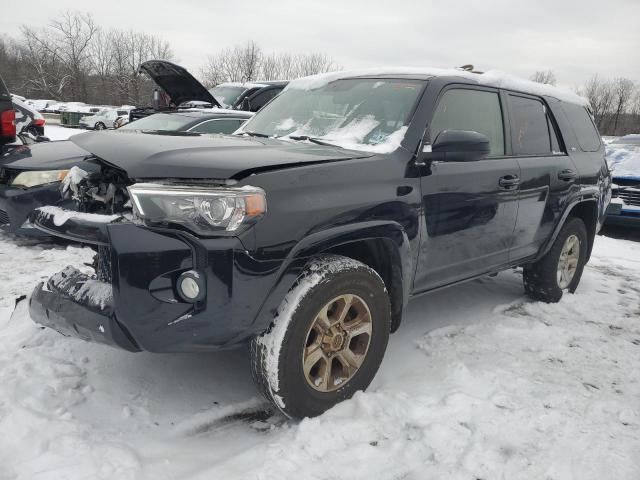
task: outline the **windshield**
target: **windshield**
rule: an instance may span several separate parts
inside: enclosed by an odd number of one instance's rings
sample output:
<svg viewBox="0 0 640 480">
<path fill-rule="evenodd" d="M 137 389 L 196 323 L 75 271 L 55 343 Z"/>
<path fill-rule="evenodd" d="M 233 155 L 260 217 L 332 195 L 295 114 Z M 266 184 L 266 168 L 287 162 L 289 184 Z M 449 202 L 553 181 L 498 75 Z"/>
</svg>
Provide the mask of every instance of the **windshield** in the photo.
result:
<svg viewBox="0 0 640 480">
<path fill-rule="evenodd" d="M 290 88 L 285 90 L 243 126 L 243 131 L 262 136 L 279 137 L 302 140 L 309 139 L 319 139 L 346 148 L 378 152 L 390 152 L 399 146 L 407 127 L 413 108 L 424 85 L 421 81 L 390 79 L 344 79 L 334 81 L 312 90 Z"/>
<path fill-rule="evenodd" d="M 222 107 L 230 107 L 234 104 L 237 99 L 246 89 L 240 86 L 217 86 L 209 90 L 209 91 Z"/>
<path fill-rule="evenodd" d="M 194 117 L 177 114 L 156 113 L 152 115 L 135 120 L 120 127 L 121 130 L 142 130 L 165 131 L 179 131 L 184 129 L 194 121 Z"/>
</svg>

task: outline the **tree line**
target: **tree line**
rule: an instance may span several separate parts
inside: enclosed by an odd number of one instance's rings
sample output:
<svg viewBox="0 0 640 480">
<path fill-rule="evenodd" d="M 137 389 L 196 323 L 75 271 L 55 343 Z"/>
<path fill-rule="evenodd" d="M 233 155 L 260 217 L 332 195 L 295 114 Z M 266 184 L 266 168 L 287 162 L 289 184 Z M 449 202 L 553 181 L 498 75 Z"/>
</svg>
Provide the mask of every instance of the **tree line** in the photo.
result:
<svg viewBox="0 0 640 480">
<path fill-rule="evenodd" d="M 89 13 L 66 11 L 53 18 L 44 27 L 22 26 L 18 36 L 0 36 L 0 72 L 10 91 L 31 98 L 43 98 L 64 101 L 80 101 L 92 104 L 120 104 L 144 105 L 150 102 L 152 90 L 157 86 L 138 70 L 139 64 L 152 59 L 176 60 L 170 44 L 157 35 L 132 30 L 106 29 L 97 24 Z M 266 52 L 254 41 L 250 40 L 245 44 L 227 48 L 209 56 L 198 74 L 203 84 L 209 88 L 223 82 L 247 82 L 261 80 L 291 79 L 341 69 L 328 54 L 320 52 L 297 54 L 285 52 Z M 594 74 L 576 91 L 589 100 L 596 124 L 603 135 L 620 135 L 632 132 L 640 132 L 640 85 L 627 78 L 618 77 L 607 79 Z M 530 79 L 542 83 L 556 85 L 554 70 L 536 71 Z"/>
<path fill-rule="evenodd" d="M 576 93 L 588 99 L 595 122 L 602 135 L 622 135 L 630 133 L 640 133 L 640 84 L 636 83 L 630 79 L 622 77 L 608 78 L 603 78 L 596 74 L 590 77 L 583 86 L 576 89 Z M 551 70 L 535 72 L 530 79 L 540 83 L 556 85 L 555 73 Z"/>
</svg>

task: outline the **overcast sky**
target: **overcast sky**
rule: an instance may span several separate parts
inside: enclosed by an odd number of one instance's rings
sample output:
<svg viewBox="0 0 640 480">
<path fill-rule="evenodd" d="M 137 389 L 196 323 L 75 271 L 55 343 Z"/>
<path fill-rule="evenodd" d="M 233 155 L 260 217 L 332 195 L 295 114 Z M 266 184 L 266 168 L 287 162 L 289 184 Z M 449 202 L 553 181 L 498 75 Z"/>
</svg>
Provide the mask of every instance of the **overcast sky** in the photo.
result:
<svg viewBox="0 0 640 480">
<path fill-rule="evenodd" d="M 74 0 L 30 0 L 21 8 L 11 8 L 11 14 L 0 15 L 0 32 L 18 36 L 20 24 L 47 25 L 48 19 L 65 9 L 79 9 L 90 12 L 100 26 L 140 30 L 156 34 L 170 42 L 178 62 L 197 75 L 208 54 L 254 39 L 265 52 L 325 52 L 344 68 L 396 65 L 448 67 L 471 63 L 481 70 L 498 69 L 528 78 L 535 70 L 554 69 L 560 85 L 577 86 L 595 72 L 606 77 L 625 76 L 640 82 L 640 0 L 418 0 L 354 0 L 307 2 L 303 0 L 210 0 L 189 0 L 171 1 L 145 0 L 81 2 Z"/>
</svg>

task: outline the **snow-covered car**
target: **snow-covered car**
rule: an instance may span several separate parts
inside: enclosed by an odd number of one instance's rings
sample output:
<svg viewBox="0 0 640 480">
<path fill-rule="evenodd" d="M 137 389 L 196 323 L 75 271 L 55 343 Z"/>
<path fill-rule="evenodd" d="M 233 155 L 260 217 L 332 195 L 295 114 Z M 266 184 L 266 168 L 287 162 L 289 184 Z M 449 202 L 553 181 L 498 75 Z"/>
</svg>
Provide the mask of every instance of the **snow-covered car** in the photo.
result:
<svg viewBox="0 0 640 480">
<path fill-rule="evenodd" d="M 250 363 L 257 386 L 272 403 L 289 417 L 315 416 L 368 387 L 381 363 L 390 334 L 400 328 L 410 297 L 483 276 L 522 266 L 524 291 L 537 301 L 556 302 L 577 288 L 609 201 L 611 180 L 604 156 L 604 146 L 582 98 L 564 90 L 494 72 L 479 74 L 460 70 L 384 69 L 335 73 L 298 79 L 253 117 L 234 135 L 198 136 L 190 134 L 124 135 L 121 130 L 74 136 L 71 141 L 92 154 L 84 163 L 101 166 L 101 172 L 78 175 L 70 188 L 79 205 L 75 212 L 47 206 L 34 212 L 30 219 L 42 231 L 92 245 L 96 252 L 93 273 L 70 266 L 35 288 L 29 302 L 32 320 L 65 334 L 134 351 L 196 352 L 249 345 Z"/>
<path fill-rule="evenodd" d="M 611 224 L 630 226 L 640 226 L 640 134 L 629 134 L 611 141 L 606 147 L 606 157 L 613 174 L 613 182 L 612 199 L 607 211 L 606 223 Z"/>
<path fill-rule="evenodd" d="M 43 235 L 27 221 L 29 215 L 35 208 L 46 205 L 73 208 L 75 203 L 62 195 L 60 184 L 74 167 L 83 163 L 83 159 L 91 154 L 69 141 L 61 141 L 49 142 L 45 145 L 38 143 L 43 137 L 36 139 L 20 138 L 21 143 L 13 147 L 0 157 L 0 228 L 6 232 L 30 235 Z M 209 109 L 155 114 L 122 126 L 119 131 L 126 133 L 146 132 L 161 135 L 171 132 L 184 132 L 193 136 L 215 133 L 229 134 L 235 131 L 254 114 L 248 112 Z M 84 135 L 100 135 L 104 133 L 88 133 Z"/>
<path fill-rule="evenodd" d="M 58 102 L 54 101 L 56 100 L 38 99 L 30 99 L 32 100 L 27 100 L 26 103 L 33 107 L 33 108 L 39 112 L 46 112 L 48 107 Z"/>
<path fill-rule="evenodd" d="M 254 112 L 258 111 L 285 88 L 289 81 L 262 81 L 260 82 L 251 82 L 241 83 L 229 82 L 220 84 L 208 90 L 224 108 L 230 108 Z"/>
<path fill-rule="evenodd" d="M 44 136 L 45 119 L 39 112 L 15 95 L 12 95 L 12 100 L 16 114 L 15 121 L 16 129 L 17 133 L 30 133 L 35 137 Z"/>
<path fill-rule="evenodd" d="M 113 109 L 109 108 L 105 108 L 92 115 L 84 116 L 79 120 L 79 127 L 91 130 L 102 130 L 111 128 L 115 128 L 115 122 L 119 116 L 129 115 L 129 110 Z"/>
</svg>

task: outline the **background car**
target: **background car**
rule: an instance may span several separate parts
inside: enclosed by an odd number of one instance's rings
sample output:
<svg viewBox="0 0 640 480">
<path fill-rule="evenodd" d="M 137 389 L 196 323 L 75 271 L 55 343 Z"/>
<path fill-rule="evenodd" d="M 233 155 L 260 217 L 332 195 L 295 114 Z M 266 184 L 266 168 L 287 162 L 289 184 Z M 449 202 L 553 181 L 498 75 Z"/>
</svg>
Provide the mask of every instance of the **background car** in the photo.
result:
<svg viewBox="0 0 640 480">
<path fill-rule="evenodd" d="M 15 121 L 16 129 L 17 133 L 29 133 L 36 137 L 44 135 L 44 131 L 45 119 L 39 112 L 15 95 L 12 95 L 12 100 L 16 114 Z"/>
<path fill-rule="evenodd" d="M 11 97 L 1 77 L 0 78 L 0 148 L 1 148 L 10 143 L 14 143 L 16 139 L 15 112 Z"/>
<path fill-rule="evenodd" d="M 28 220 L 29 214 L 37 207 L 51 205 L 73 208 L 73 201 L 63 198 L 60 188 L 63 181 L 74 166 L 79 164 L 90 153 L 67 140 L 17 146 L 0 157 L 0 228 L 6 232 L 33 235 L 43 235 L 40 231 L 32 227 Z M 254 114 L 246 112 L 232 112 L 213 109 L 167 113 L 158 113 L 127 124 L 117 130 L 127 134 L 134 134 L 138 131 L 162 133 L 168 131 L 187 132 L 195 136 L 200 134 L 221 133 L 226 134 L 234 132 Z M 101 135 L 102 133 L 87 133 L 83 135 Z M 83 170 L 90 169 L 83 162 Z"/>
<path fill-rule="evenodd" d="M 612 200 L 607 211 L 606 223 L 629 226 L 640 226 L 640 134 L 630 134 L 611 141 L 606 148 L 606 156 L 613 175 Z"/>
<path fill-rule="evenodd" d="M 121 109 L 103 108 L 93 115 L 83 116 L 79 121 L 79 127 L 92 130 L 102 130 L 115 127 L 115 122 L 119 116 L 129 115 L 129 110 L 125 109 Z"/>
<path fill-rule="evenodd" d="M 130 121 L 161 111 L 175 111 L 196 106 L 200 108 L 220 108 L 256 112 L 285 88 L 288 82 L 284 81 L 255 82 L 247 83 L 224 83 L 208 90 L 184 68 L 171 62 L 160 60 L 153 60 L 142 63 L 139 69 L 155 82 L 163 90 L 155 96 L 155 105 L 137 108 L 130 111 Z"/>
</svg>

